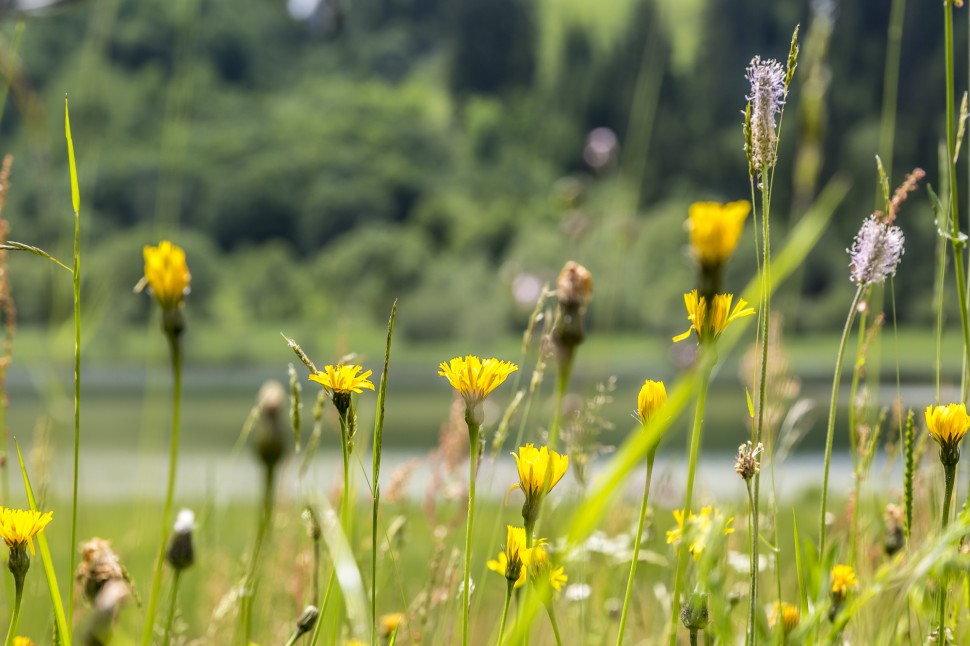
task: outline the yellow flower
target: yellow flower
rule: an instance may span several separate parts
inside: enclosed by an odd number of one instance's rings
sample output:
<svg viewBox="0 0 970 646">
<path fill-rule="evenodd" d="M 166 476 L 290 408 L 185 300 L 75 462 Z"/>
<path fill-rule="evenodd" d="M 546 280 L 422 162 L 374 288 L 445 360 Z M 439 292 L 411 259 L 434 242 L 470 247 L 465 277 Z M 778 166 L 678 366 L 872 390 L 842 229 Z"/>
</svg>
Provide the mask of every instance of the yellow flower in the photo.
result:
<svg viewBox="0 0 970 646">
<path fill-rule="evenodd" d="M 715 341 L 731 322 L 737 319 L 755 314 L 754 308 L 747 307 L 747 302 L 740 298 L 732 311 L 733 294 L 718 294 L 714 296 L 713 305 L 709 306 L 707 299 L 700 297 L 696 289 L 684 295 L 685 303 L 691 325 L 687 331 L 680 335 L 673 337 L 673 342 L 679 342 L 689 337 L 692 331 L 696 333 L 699 342 Z"/>
<path fill-rule="evenodd" d="M 948 446 L 954 446 L 960 442 L 970 428 L 970 420 L 964 404 L 950 404 L 946 406 L 926 406 L 925 417 L 928 430 L 941 447 Z"/>
<path fill-rule="evenodd" d="M 163 241 L 156 247 L 144 246 L 144 280 L 163 309 L 170 310 L 179 308 L 188 289 L 191 276 L 187 268 L 184 250 L 168 241 Z"/>
<path fill-rule="evenodd" d="M 19 510 L 0 507 L 0 535 L 10 549 L 21 549 L 25 546 L 29 547 L 31 555 L 35 554 L 33 539 L 36 534 L 44 529 L 52 519 L 53 512 L 42 513 L 30 510 Z"/>
<path fill-rule="evenodd" d="M 646 423 L 659 410 L 667 404 L 667 395 L 664 383 L 661 381 L 646 380 L 641 388 L 639 392 L 637 413 L 641 422 Z"/>
<path fill-rule="evenodd" d="M 538 449 L 531 443 L 520 447 L 518 453 L 511 453 L 516 461 L 520 481 L 512 486 L 511 489 L 521 488 L 528 500 L 540 498 L 546 494 L 562 479 L 568 468 L 568 456 L 550 450 L 545 446 Z"/>
<path fill-rule="evenodd" d="M 706 546 L 713 538 L 712 533 L 716 527 L 721 527 L 724 535 L 732 534 L 734 530 L 731 526 L 734 518 L 724 519 L 723 515 L 711 506 L 706 506 L 698 514 L 690 513 L 685 521 L 685 514 L 683 510 L 673 510 L 673 514 L 678 526 L 666 532 L 666 540 L 668 544 L 679 544 L 685 537 L 688 542 L 688 550 L 695 560 L 699 559 Z"/>
<path fill-rule="evenodd" d="M 831 571 L 831 591 L 833 595 L 840 599 L 844 598 L 849 589 L 856 587 L 858 583 L 853 569 L 850 565 L 836 564 Z"/>
<path fill-rule="evenodd" d="M 702 265 L 719 265 L 724 263 L 731 255 L 735 249 L 751 206 L 748 201 L 741 200 L 724 204 L 712 202 L 700 202 L 692 204 L 689 210 L 688 228 L 692 250 L 695 256 Z"/>
<path fill-rule="evenodd" d="M 519 588 L 525 583 L 526 575 L 526 569 L 523 565 L 526 549 L 526 532 L 524 528 L 507 525 L 507 539 L 504 550 L 499 553 L 496 560 L 489 560 L 486 565 L 491 570 L 500 574 L 510 581 L 514 581 L 514 587 Z"/>
<path fill-rule="evenodd" d="M 369 370 L 358 375 L 362 368 L 358 365 L 327 365 L 323 370 L 310 375 L 309 379 L 318 383 L 333 394 L 361 393 L 363 389 L 375 390 L 374 385 L 367 379 L 373 372 Z"/>
<path fill-rule="evenodd" d="M 552 590 L 560 591 L 568 579 L 562 566 L 554 567 L 545 548 L 544 540 L 538 540 L 533 547 L 527 550 L 526 557 L 530 579 L 537 585 L 547 583 Z"/>
<path fill-rule="evenodd" d="M 465 357 L 452 358 L 449 363 L 440 363 L 438 374 L 447 378 L 449 382 L 461 395 L 465 401 L 467 407 L 473 407 L 480 403 L 496 388 L 503 383 L 510 374 L 519 369 L 514 363 L 492 358 L 483 360 L 473 354 Z"/>
<path fill-rule="evenodd" d="M 26 637 L 18 636 L 13 639 L 13 646 L 36 646 L 35 642 Z"/>
<path fill-rule="evenodd" d="M 782 623 L 784 632 L 787 636 L 799 623 L 799 612 L 798 607 L 790 603 L 775 601 L 772 612 L 769 618 L 769 624 L 772 628 L 778 624 L 779 617 Z"/>
<path fill-rule="evenodd" d="M 398 631 L 402 623 L 405 619 L 405 614 L 399 612 L 382 615 L 379 620 L 380 632 L 381 636 L 386 639 L 390 637 Z"/>
</svg>

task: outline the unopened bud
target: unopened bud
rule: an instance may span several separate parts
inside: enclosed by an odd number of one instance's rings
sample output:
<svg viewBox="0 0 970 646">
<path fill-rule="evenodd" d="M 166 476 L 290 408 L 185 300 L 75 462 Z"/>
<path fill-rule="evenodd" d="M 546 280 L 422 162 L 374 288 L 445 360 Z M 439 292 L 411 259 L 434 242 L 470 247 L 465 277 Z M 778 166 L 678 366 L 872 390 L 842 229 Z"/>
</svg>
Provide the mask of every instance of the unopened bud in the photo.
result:
<svg viewBox="0 0 970 646">
<path fill-rule="evenodd" d="M 190 509 L 182 509 L 178 514 L 172 535 L 166 551 L 166 560 L 175 570 L 180 571 L 190 567 L 194 562 L 194 551 L 192 533 L 195 528 L 195 515 Z"/>
</svg>

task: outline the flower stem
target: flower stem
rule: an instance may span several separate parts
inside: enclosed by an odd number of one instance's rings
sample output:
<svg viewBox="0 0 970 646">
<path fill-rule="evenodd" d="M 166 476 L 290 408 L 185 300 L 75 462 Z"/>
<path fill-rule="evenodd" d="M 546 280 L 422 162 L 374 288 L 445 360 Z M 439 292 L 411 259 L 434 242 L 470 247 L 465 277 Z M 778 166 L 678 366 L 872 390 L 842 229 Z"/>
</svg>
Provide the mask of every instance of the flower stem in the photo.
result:
<svg viewBox="0 0 970 646">
<path fill-rule="evenodd" d="M 825 522 L 829 475 L 839 388 L 845 350 L 857 307 L 862 297 L 865 287 L 861 284 L 857 289 L 849 310 L 841 338 L 835 367 L 826 438 L 823 484 L 819 522 L 819 553 L 820 559 L 824 558 L 825 540 L 826 527 Z"/>
<path fill-rule="evenodd" d="M 170 643 L 171 630 L 173 625 L 175 613 L 178 592 L 182 571 L 179 569 L 175 569 L 170 598 L 170 603 L 165 625 L 164 636 L 162 644 L 166 646 Z"/>
<path fill-rule="evenodd" d="M 267 469 L 264 475 L 263 504 L 253 550 L 245 583 L 241 617 L 243 623 L 245 643 L 249 644 L 251 640 L 252 628 L 252 610 L 256 586 L 259 576 L 259 568 L 261 561 L 261 555 L 267 533 L 272 521 L 275 497 L 274 489 L 275 479 L 275 469 Z"/>
<path fill-rule="evenodd" d="M 74 448 L 72 508 L 70 572 L 74 572 L 76 561 L 79 465 L 81 380 L 81 357 L 80 350 L 81 346 L 80 285 L 80 237 L 79 214 L 75 211 L 73 282 L 74 326 L 75 337 L 74 352 Z M 66 619 L 69 626 L 73 625 L 73 594 L 67 594 L 67 614 Z"/>
<path fill-rule="evenodd" d="M 462 604 L 462 645 L 467 646 L 468 642 L 470 583 L 471 553 L 473 529 L 475 490 L 476 483 L 478 450 L 480 427 L 477 421 L 473 420 L 474 414 L 468 410 L 465 417 L 469 433 L 469 493 L 465 545 Z"/>
<path fill-rule="evenodd" d="M 16 592 L 14 606 L 5 642 L 5 646 L 12 646 L 14 642 L 18 627 L 21 608 L 24 584 L 24 575 L 14 575 Z"/>
<path fill-rule="evenodd" d="M 561 358 L 557 379 L 555 407 L 552 420 L 549 431 L 548 447 L 550 451 L 556 450 L 561 427 L 562 408 L 563 402 L 568 386 L 572 370 L 574 353 L 571 349 L 565 356 Z"/>
<path fill-rule="evenodd" d="M 556 642 L 557 646 L 562 646 L 562 641 L 558 625 L 551 601 L 548 601 L 545 605 L 550 621 Z"/>
<path fill-rule="evenodd" d="M 756 590 L 759 558 L 757 545 L 758 541 L 758 527 L 756 519 L 756 505 L 751 480 L 745 480 L 749 501 L 749 530 L 750 552 L 750 585 L 749 604 L 747 621 L 748 625 L 748 632 L 746 638 L 746 643 L 753 643 L 756 638 L 756 629 L 755 631 L 757 606 L 756 597 Z"/>
<path fill-rule="evenodd" d="M 951 464 L 944 464 L 945 484 L 945 494 L 943 504 L 943 513 L 941 523 L 941 530 L 945 530 L 949 520 L 951 499 L 954 486 L 956 467 L 956 463 Z M 945 634 L 945 620 L 947 600 L 947 592 L 945 579 L 946 573 L 940 583 L 939 608 L 939 643 L 946 643 Z"/>
<path fill-rule="evenodd" d="M 504 637 L 504 633 L 513 590 L 515 581 L 507 581 L 507 592 L 503 608 L 500 625 L 498 640 L 495 646 L 501 646 Z"/>
<path fill-rule="evenodd" d="M 702 441 L 703 420 L 709 383 L 712 371 L 716 361 L 716 348 L 712 343 L 701 348 L 700 364 L 697 375 L 699 380 L 698 393 L 691 437 L 685 500 L 683 513 L 685 519 L 689 517 L 692 501 L 695 475 Z M 683 540 L 678 548 L 678 563 L 674 583 L 673 599 L 671 604 L 672 610 L 670 633 L 670 646 L 676 646 L 677 638 L 677 627 L 680 603 L 679 598 L 682 582 L 686 571 L 688 550 Z"/>
<path fill-rule="evenodd" d="M 170 527 L 178 456 L 180 407 L 182 378 L 181 360 L 181 348 L 178 335 L 174 333 L 166 333 L 169 341 L 173 379 L 173 403 L 171 440 L 165 501 L 163 509 L 161 532 L 147 611 L 142 637 L 142 646 L 147 646 L 151 643 L 154 630 L 154 620 L 160 592 L 166 541 Z"/>
<path fill-rule="evenodd" d="M 638 561 L 649 498 L 656 448 L 655 447 L 648 452 L 644 489 L 634 546 L 632 560 L 617 634 L 616 645 L 621 646 L 625 630 Z"/>
</svg>

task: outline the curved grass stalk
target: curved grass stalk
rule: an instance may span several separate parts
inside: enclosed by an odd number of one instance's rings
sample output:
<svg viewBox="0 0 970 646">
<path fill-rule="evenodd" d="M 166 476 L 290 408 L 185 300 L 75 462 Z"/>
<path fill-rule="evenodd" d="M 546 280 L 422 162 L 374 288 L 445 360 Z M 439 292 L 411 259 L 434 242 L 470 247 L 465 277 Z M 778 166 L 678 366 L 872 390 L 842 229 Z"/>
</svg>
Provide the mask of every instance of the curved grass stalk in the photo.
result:
<svg viewBox="0 0 970 646">
<path fill-rule="evenodd" d="M 648 505 L 656 448 L 648 453 L 647 460 L 645 481 L 633 552 L 631 565 L 620 618 L 616 641 L 617 646 L 622 645 L 635 578 L 639 557 L 643 531 Z"/>
</svg>

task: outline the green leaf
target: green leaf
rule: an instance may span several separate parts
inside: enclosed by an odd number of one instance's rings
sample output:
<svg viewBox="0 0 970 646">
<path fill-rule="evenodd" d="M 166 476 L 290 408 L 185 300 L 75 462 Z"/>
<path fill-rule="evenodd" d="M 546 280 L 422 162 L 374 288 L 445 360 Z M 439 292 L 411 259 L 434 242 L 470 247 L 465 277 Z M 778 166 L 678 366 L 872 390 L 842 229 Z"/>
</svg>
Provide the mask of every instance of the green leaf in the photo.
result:
<svg viewBox="0 0 970 646">
<path fill-rule="evenodd" d="M 72 203 L 76 217 L 79 213 L 80 207 L 80 203 L 78 183 L 74 149 L 70 125 L 67 95 L 65 98 L 65 132 L 68 150 L 70 175 Z"/>
</svg>

